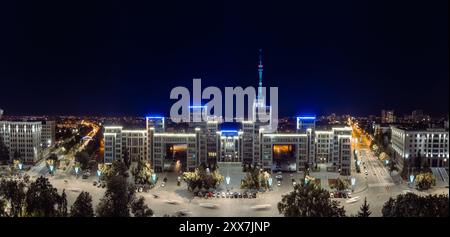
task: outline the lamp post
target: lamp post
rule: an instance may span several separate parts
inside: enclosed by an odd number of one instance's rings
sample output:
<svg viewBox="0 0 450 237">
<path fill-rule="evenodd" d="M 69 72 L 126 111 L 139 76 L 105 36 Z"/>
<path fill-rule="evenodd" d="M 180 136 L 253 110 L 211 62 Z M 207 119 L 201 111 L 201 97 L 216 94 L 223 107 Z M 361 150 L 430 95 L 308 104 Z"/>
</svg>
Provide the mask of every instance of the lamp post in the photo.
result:
<svg viewBox="0 0 450 237">
<path fill-rule="evenodd" d="M 74 169 L 77 176 L 79 172 L 79 167 L 77 166 L 74 167 Z"/>
<path fill-rule="evenodd" d="M 412 173 L 409 177 L 410 183 L 410 187 L 413 188 L 413 184 L 415 177 Z"/>
<path fill-rule="evenodd" d="M 227 175 L 225 179 L 226 180 L 227 188 L 227 193 L 229 190 L 229 186 L 231 179 L 228 175 Z"/>
<path fill-rule="evenodd" d="M 355 177 L 351 177 L 352 192 L 354 192 L 354 190 L 356 182 L 356 178 Z"/>
<path fill-rule="evenodd" d="M 268 180 L 268 182 L 270 190 L 272 189 L 272 185 L 273 181 L 272 177 L 270 176 Z"/>
<path fill-rule="evenodd" d="M 157 179 L 156 173 L 153 173 L 152 176 L 152 181 L 154 185 L 156 182 L 156 177 Z"/>
</svg>

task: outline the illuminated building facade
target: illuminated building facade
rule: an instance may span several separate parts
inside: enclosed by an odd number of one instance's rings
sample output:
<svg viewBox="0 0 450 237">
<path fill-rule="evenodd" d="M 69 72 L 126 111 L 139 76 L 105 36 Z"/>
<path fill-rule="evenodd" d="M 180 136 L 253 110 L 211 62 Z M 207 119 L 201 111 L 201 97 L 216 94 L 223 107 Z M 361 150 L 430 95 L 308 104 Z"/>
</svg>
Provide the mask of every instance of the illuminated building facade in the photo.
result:
<svg viewBox="0 0 450 237">
<path fill-rule="evenodd" d="M 350 172 L 351 150 L 350 146 L 351 128 L 333 128 L 328 131 L 317 131 L 315 125 L 316 116 L 305 116 L 297 118 L 297 130 L 293 133 L 279 133 L 270 129 L 273 124 L 271 120 L 272 107 L 266 105 L 265 97 L 263 93 L 262 82 L 263 71 L 262 56 L 260 55 L 258 67 L 259 83 L 257 96 L 253 102 L 253 116 L 248 120 L 241 118 L 235 118 L 237 126 L 231 129 L 223 126 L 222 118 L 207 117 L 207 106 L 199 105 L 190 106 L 189 113 L 190 121 L 187 121 L 187 128 L 179 130 L 167 128 L 166 118 L 159 116 L 146 116 L 146 129 L 134 133 L 121 131 L 122 127 L 105 127 L 105 163 L 110 163 L 115 159 L 122 158 L 125 144 L 130 144 L 123 142 L 136 134 L 146 137 L 146 142 L 139 143 L 139 148 L 135 148 L 143 152 L 137 153 L 140 159 L 146 158 L 152 165 L 153 169 L 159 172 L 167 170 L 182 171 L 193 170 L 202 163 L 231 162 L 235 163 L 258 164 L 262 169 L 296 172 L 320 163 L 325 166 L 327 170 L 338 172 L 347 176 Z"/>
<path fill-rule="evenodd" d="M 45 147 L 50 147 L 54 145 L 55 143 L 55 133 L 56 125 L 55 121 L 51 121 L 45 120 L 41 122 L 43 123 L 42 124 L 41 138 L 42 146 Z"/>
<path fill-rule="evenodd" d="M 392 146 L 396 153 L 405 160 L 410 160 L 420 155 L 420 157 L 430 165 L 430 167 L 448 167 L 449 151 L 449 134 L 448 129 L 428 129 L 418 130 L 405 127 L 391 126 L 391 140 Z"/>
<path fill-rule="evenodd" d="M 0 121 L 0 140 L 5 144 L 9 151 L 9 155 L 12 161 L 16 152 L 24 163 L 33 164 L 40 159 L 41 153 L 41 138 L 42 126 L 41 122 L 35 121 L 26 122 L 20 121 Z"/>
</svg>

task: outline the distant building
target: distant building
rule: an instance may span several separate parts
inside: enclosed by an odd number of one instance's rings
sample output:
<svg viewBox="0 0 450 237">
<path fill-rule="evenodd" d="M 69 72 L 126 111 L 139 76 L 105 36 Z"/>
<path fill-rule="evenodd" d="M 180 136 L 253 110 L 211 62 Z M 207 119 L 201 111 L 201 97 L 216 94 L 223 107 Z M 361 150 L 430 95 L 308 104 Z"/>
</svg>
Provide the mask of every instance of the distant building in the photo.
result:
<svg viewBox="0 0 450 237">
<path fill-rule="evenodd" d="M 43 121 L 42 122 L 42 127 L 41 138 L 42 146 L 45 147 L 50 147 L 54 145 L 55 143 L 55 133 L 56 125 L 55 121 L 49 121 L 45 120 Z"/>
<path fill-rule="evenodd" d="M 4 112 L 1 108 L 0 111 L 0 120 L 2 117 Z"/>
<path fill-rule="evenodd" d="M 41 138 L 42 126 L 41 122 L 28 122 L 6 121 L 0 121 L 0 139 L 6 146 L 9 150 L 10 159 L 12 160 L 16 152 L 20 157 L 24 163 L 34 163 L 40 159 L 41 153 Z"/>
<path fill-rule="evenodd" d="M 395 119 L 394 110 L 382 110 L 381 115 L 381 123 L 395 123 Z"/>
<path fill-rule="evenodd" d="M 449 151 L 449 134 L 448 129 L 418 129 L 395 126 L 391 126 L 391 142 L 393 148 L 399 156 L 406 160 L 416 157 L 419 155 L 429 163 L 431 167 L 448 167 Z"/>
</svg>

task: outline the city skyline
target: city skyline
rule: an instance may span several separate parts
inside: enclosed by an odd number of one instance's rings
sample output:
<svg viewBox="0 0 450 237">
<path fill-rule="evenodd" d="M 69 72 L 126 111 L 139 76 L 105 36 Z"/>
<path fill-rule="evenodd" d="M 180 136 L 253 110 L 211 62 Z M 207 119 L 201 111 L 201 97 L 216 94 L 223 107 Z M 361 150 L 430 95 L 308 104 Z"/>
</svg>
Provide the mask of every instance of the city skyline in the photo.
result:
<svg viewBox="0 0 450 237">
<path fill-rule="evenodd" d="M 111 217 L 123 217 L 126 222 L 142 222 L 142 227 L 120 228 L 127 232 L 138 229 L 158 233 L 186 233 L 214 235 L 223 232 L 238 234 L 279 233 L 279 229 L 289 230 L 294 226 L 299 230 L 350 235 L 361 234 L 353 228 L 361 225 L 365 231 L 388 229 L 358 223 L 392 223 L 403 217 L 448 217 L 449 213 L 449 26 L 448 1 L 309 1 L 158 1 L 138 2 L 111 0 L 105 2 L 31 1 L 25 4 L 12 1 L 0 3 L 0 155 L 0 219 L 13 223 L 18 219 L 33 223 L 34 217 L 53 217 L 73 222 L 75 226 L 62 229 L 87 232 L 79 222 L 80 217 L 95 218 L 95 228 L 104 231 L 119 229 L 104 227 L 102 223 Z M 314 224 L 304 223 L 303 219 L 280 221 L 280 217 L 314 217 Z M 404 226 L 394 223 L 401 236 L 411 229 L 411 222 Z M 438 228 L 439 219 L 421 227 L 428 232 Z M 39 223 L 33 232 L 50 229 Z"/>
<path fill-rule="evenodd" d="M 169 13 L 154 9 L 168 9 L 166 5 L 150 6 L 123 5 L 120 11 L 112 5 L 94 5 L 93 9 L 102 7 L 109 11 L 94 15 L 85 9 L 66 9 L 63 3 L 54 7 L 43 4 L 35 6 L 43 17 L 34 12 L 9 11 L 1 15 L 10 22 L 2 33 L 13 36 L 0 39 L 1 55 L 0 77 L 5 88 L 18 88 L 0 92 L 1 108 L 9 115 L 91 115 L 119 116 L 124 115 L 142 116 L 149 113 L 168 114 L 170 106 L 175 101 L 169 99 L 170 90 L 177 86 L 192 87 L 192 78 L 202 78 L 204 85 L 222 88 L 227 86 L 256 87 L 258 82 L 258 49 L 264 49 L 264 82 L 266 86 L 279 86 L 280 116 L 295 116 L 301 114 L 327 114 L 378 115 L 382 109 L 393 109 L 398 114 L 407 114 L 416 109 L 422 109 L 431 115 L 448 115 L 448 23 L 447 2 L 423 5 L 416 2 L 405 4 L 379 2 L 370 4 L 364 3 L 331 4 L 324 8 L 313 3 L 300 3 L 289 8 L 264 5 L 244 4 L 238 10 L 225 3 L 219 10 L 213 3 L 183 3 Z M 400 16 L 396 13 L 405 7 L 409 10 Z M 78 16 L 80 11 L 87 13 L 82 17 Z"/>
</svg>

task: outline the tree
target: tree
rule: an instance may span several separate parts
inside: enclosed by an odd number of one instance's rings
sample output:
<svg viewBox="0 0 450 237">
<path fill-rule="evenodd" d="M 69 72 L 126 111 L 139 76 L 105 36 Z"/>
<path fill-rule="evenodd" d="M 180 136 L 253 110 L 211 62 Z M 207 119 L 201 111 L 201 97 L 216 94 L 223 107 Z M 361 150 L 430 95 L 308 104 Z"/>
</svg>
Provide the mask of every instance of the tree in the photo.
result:
<svg viewBox="0 0 450 237">
<path fill-rule="evenodd" d="M 389 156 L 386 154 L 388 153 L 382 152 L 381 153 L 379 156 L 380 161 L 383 161 L 384 163 L 384 161 L 389 159 Z"/>
<path fill-rule="evenodd" d="M 425 172 L 432 172 L 431 167 L 430 169 L 430 165 L 428 161 L 429 160 L 426 160 L 423 165 L 422 171 Z"/>
<path fill-rule="evenodd" d="M 60 197 L 59 196 L 58 207 L 58 216 L 62 217 L 66 217 L 68 216 L 67 205 L 67 197 L 65 193 L 65 189 L 63 189 L 63 191 Z"/>
<path fill-rule="evenodd" d="M 6 211 L 6 204 L 7 206 L 6 200 L 2 199 L 0 199 L 0 217 L 7 217 L 8 215 Z"/>
<path fill-rule="evenodd" d="M 422 162 L 421 152 L 420 151 L 416 154 L 418 155 L 414 158 L 414 166 L 417 171 L 420 171 L 421 170 L 421 166 Z"/>
<path fill-rule="evenodd" d="M 2 139 L 0 139 L 0 164 L 5 164 L 10 160 L 9 151 L 9 150 L 4 143 Z"/>
<path fill-rule="evenodd" d="M 87 192 L 82 191 L 79 195 L 73 204 L 70 210 L 70 216 L 73 217 L 94 217 L 94 212 L 92 203 L 92 199 L 91 195 Z"/>
<path fill-rule="evenodd" d="M 417 174 L 415 179 L 416 181 L 416 185 L 417 189 L 422 190 L 426 190 L 430 188 L 434 185 L 436 184 L 436 179 L 434 175 L 430 172 L 422 172 L 418 174 Z"/>
<path fill-rule="evenodd" d="M 22 157 L 20 153 L 19 153 L 16 149 L 13 154 L 13 160 L 15 160 L 22 161 Z"/>
<path fill-rule="evenodd" d="M 194 172 L 184 172 L 183 175 L 183 180 L 187 183 L 188 187 L 190 190 L 194 190 L 195 188 L 199 188 L 199 189 L 203 188 L 207 189 L 212 188 L 216 188 L 222 181 L 223 183 L 224 177 L 219 173 L 218 169 L 208 173 L 205 169 L 204 166 L 198 166 L 200 167 L 196 168 Z"/>
<path fill-rule="evenodd" d="M 134 217 L 149 217 L 153 216 L 153 210 L 148 207 L 145 203 L 145 201 L 144 197 L 140 197 L 139 199 L 135 200 L 131 203 L 131 210 L 133 214 Z"/>
<path fill-rule="evenodd" d="M 116 176 L 122 176 L 126 178 L 129 176 L 127 165 L 122 161 L 117 160 L 113 162 L 110 168 L 108 173 L 107 174 L 106 173 L 107 177 Z"/>
<path fill-rule="evenodd" d="M 369 217 L 371 215 L 370 206 L 367 202 L 367 200 L 365 197 L 363 205 L 360 207 L 360 211 L 358 211 L 357 217 Z"/>
<path fill-rule="evenodd" d="M 143 160 L 139 160 L 136 167 L 132 170 L 132 175 L 133 173 L 134 179 L 136 184 L 143 184 L 141 185 L 148 184 L 153 184 L 152 178 L 152 174 L 154 173 L 150 166 L 150 163 Z"/>
<path fill-rule="evenodd" d="M 2 180 L 0 184 L 0 195 L 1 199 L 5 201 L 5 203 L 9 202 L 10 206 L 9 216 L 15 217 L 19 217 L 23 216 L 23 208 L 25 200 L 26 193 L 25 192 L 25 185 L 24 183 L 12 180 Z"/>
<path fill-rule="evenodd" d="M 339 207 L 339 202 L 330 200 L 330 195 L 328 191 L 319 187 L 314 184 L 307 184 L 301 183 L 294 186 L 294 190 L 288 194 L 282 196 L 282 200 L 278 204 L 278 211 L 286 217 L 345 217 L 345 211 L 343 207 Z"/>
<path fill-rule="evenodd" d="M 392 160 L 392 158 L 389 163 L 389 168 L 388 166 L 390 174 L 392 174 L 393 171 L 397 171 L 398 172 L 399 170 L 395 161 L 396 160 Z"/>
<path fill-rule="evenodd" d="M 53 187 L 48 180 L 49 179 L 42 177 L 37 178 L 35 182 L 31 183 L 29 188 L 26 194 L 25 205 L 26 203 L 26 212 L 28 216 L 39 217 L 55 217 L 59 215 L 59 213 L 61 202 L 61 198 L 58 194 L 56 188 Z"/>
<path fill-rule="evenodd" d="M 335 184 L 331 184 L 330 187 L 331 188 L 333 188 L 337 190 L 338 191 L 343 191 L 349 188 L 350 185 L 348 181 L 346 180 L 344 180 L 340 178 L 338 178 L 337 180 L 336 178 L 336 182 Z"/>
<path fill-rule="evenodd" d="M 265 171 L 263 171 L 259 168 L 256 166 L 252 166 L 254 167 L 249 168 L 246 175 L 242 181 L 241 182 L 241 188 L 254 189 L 267 188 L 265 189 L 269 188 L 268 179 L 270 178 L 270 174 L 269 174 Z"/>
<path fill-rule="evenodd" d="M 419 196 L 413 193 L 408 193 L 406 194 L 401 194 L 394 198 L 390 198 L 384 205 L 382 209 L 382 213 L 383 217 L 448 217 L 449 213 L 449 200 L 448 195 L 435 195 Z"/>
<path fill-rule="evenodd" d="M 107 179 L 107 189 L 103 198 L 101 199 L 96 211 L 98 216 L 103 217 L 130 217 L 130 203 L 134 200 L 135 190 L 133 186 L 128 184 L 126 178 L 122 175 L 116 175 L 118 176 L 113 176 Z"/>
<path fill-rule="evenodd" d="M 89 167 L 89 161 L 90 159 L 88 153 L 85 151 L 80 151 L 82 152 L 77 152 L 75 156 L 75 160 L 80 163 L 82 171 L 83 170 L 87 170 Z"/>
<path fill-rule="evenodd" d="M 124 151 L 123 156 L 123 161 L 127 168 L 128 169 L 130 168 L 131 164 L 131 158 L 129 154 L 129 152 L 126 146 L 124 147 L 123 148 Z"/>
</svg>

